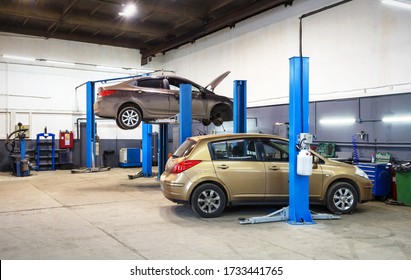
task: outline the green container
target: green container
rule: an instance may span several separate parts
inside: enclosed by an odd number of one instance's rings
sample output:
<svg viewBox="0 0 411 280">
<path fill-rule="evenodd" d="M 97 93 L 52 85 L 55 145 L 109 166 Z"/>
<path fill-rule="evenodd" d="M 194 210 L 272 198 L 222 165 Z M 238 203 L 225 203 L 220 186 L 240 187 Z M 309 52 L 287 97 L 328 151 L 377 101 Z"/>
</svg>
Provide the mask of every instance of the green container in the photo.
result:
<svg viewBox="0 0 411 280">
<path fill-rule="evenodd" d="M 397 200 L 407 206 L 411 206 L 411 171 L 397 171 L 396 174 L 396 180 L 397 196 Z"/>
</svg>

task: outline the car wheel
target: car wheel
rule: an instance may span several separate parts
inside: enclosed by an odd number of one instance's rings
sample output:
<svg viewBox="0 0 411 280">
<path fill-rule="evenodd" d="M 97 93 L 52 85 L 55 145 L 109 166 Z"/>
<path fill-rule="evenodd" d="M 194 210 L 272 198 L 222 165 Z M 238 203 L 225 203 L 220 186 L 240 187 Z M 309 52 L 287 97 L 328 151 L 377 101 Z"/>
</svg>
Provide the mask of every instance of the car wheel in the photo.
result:
<svg viewBox="0 0 411 280">
<path fill-rule="evenodd" d="M 122 127 L 120 122 L 118 118 L 116 118 L 116 124 L 119 128 L 124 129 L 126 128 Z"/>
<path fill-rule="evenodd" d="M 211 124 L 211 120 L 207 119 L 202 119 L 202 121 L 201 121 L 204 126 L 209 126 Z"/>
<path fill-rule="evenodd" d="M 206 183 L 196 188 L 192 195 L 191 201 L 191 205 L 194 212 L 200 216 L 204 218 L 211 218 L 218 217 L 222 212 L 225 208 L 226 202 L 226 198 L 225 194 L 222 189 L 218 186 L 212 183 Z"/>
<path fill-rule="evenodd" d="M 141 111 L 140 113 L 139 109 L 134 106 L 130 105 L 128 105 L 121 109 L 119 113 L 117 118 L 119 127 L 126 130 L 133 129 L 137 128 L 140 124 L 142 120 Z"/>
<path fill-rule="evenodd" d="M 327 199 L 327 207 L 331 212 L 344 214 L 352 212 L 355 208 L 358 202 L 358 196 L 357 192 L 354 187 L 350 184 L 346 182 L 337 182 L 331 186 L 328 192 Z"/>
</svg>

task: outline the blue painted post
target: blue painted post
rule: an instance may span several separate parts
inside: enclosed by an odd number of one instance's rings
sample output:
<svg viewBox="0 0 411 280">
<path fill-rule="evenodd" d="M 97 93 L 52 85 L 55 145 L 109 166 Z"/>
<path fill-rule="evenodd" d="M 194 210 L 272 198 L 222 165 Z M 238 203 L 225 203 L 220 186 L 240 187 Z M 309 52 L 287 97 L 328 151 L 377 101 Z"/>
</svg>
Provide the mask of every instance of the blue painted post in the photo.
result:
<svg viewBox="0 0 411 280">
<path fill-rule="evenodd" d="M 160 124 L 159 138 L 158 153 L 158 174 L 157 179 L 160 180 L 161 174 L 164 172 L 166 163 L 168 158 L 168 125 L 166 124 Z"/>
<path fill-rule="evenodd" d="M 20 154 L 21 160 L 24 160 L 25 159 L 25 155 L 26 145 L 25 139 L 20 139 Z"/>
<path fill-rule="evenodd" d="M 308 121 L 309 117 L 309 95 L 308 91 L 309 73 L 309 59 L 306 57 L 292 57 L 290 60 L 290 89 L 289 120 L 290 124 L 289 137 L 289 222 L 291 224 L 314 224 L 309 208 L 309 176 L 301 176 L 297 174 L 297 151 L 296 146 L 298 142 L 298 135 L 304 132 L 309 133 Z"/>
<path fill-rule="evenodd" d="M 179 98 L 180 102 L 179 106 L 180 112 L 179 126 L 180 130 L 180 146 L 187 138 L 192 136 L 192 88 L 191 84 L 181 84 L 180 87 L 180 96 Z"/>
<path fill-rule="evenodd" d="M 143 122 L 142 129 L 142 171 L 143 177 L 151 177 L 152 175 L 152 124 L 147 124 Z"/>
<path fill-rule="evenodd" d="M 234 133 L 246 133 L 247 131 L 247 118 L 246 111 L 247 107 L 246 94 L 246 89 L 247 81 L 245 80 L 235 80 L 234 83 L 234 94 L 233 92 L 234 98 L 234 128 L 233 126 Z"/>
<path fill-rule="evenodd" d="M 93 107 L 95 100 L 95 83 L 90 81 L 86 83 L 86 168 L 94 167 L 93 164 L 93 158 L 95 158 L 95 116 Z"/>
</svg>

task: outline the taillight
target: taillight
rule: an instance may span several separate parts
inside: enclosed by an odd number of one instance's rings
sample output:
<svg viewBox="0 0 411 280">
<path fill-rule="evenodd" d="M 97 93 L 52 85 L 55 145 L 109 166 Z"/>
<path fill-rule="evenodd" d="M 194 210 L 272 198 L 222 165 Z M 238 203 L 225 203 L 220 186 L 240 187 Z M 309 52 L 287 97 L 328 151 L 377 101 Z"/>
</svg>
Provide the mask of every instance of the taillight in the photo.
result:
<svg viewBox="0 0 411 280">
<path fill-rule="evenodd" d="M 171 173 L 173 174 L 177 174 L 183 172 L 196 165 L 200 163 L 202 161 L 200 160 L 186 160 L 184 161 L 183 161 L 174 166 Z"/>
<path fill-rule="evenodd" d="M 116 92 L 115 90 L 104 90 L 99 93 L 100 97 L 103 97 L 108 96 Z"/>
</svg>

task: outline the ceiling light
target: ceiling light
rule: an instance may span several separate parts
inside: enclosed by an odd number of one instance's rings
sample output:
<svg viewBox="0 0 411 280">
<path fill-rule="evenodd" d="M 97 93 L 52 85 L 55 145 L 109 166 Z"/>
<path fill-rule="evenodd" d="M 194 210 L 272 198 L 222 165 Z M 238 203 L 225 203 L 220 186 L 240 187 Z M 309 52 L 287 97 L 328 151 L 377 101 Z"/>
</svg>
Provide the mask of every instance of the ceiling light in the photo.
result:
<svg viewBox="0 0 411 280">
<path fill-rule="evenodd" d="M 386 117 L 382 118 L 382 121 L 385 122 L 411 122 L 411 116 L 400 116 L 398 117 Z"/>
<path fill-rule="evenodd" d="M 382 0 L 382 1 L 383 4 L 387 4 L 398 7 L 402 8 L 411 9 L 411 1 L 409 0 Z"/>
<path fill-rule="evenodd" d="M 136 14 L 137 10 L 136 5 L 130 3 L 126 5 L 122 5 L 124 6 L 123 11 L 119 13 L 120 16 L 129 17 L 130 17 Z"/>
<path fill-rule="evenodd" d="M 31 61 L 36 61 L 36 59 L 35 58 L 25 57 L 18 56 L 8 55 L 2 55 L 3 58 L 12 59 L 18 60 Z"/>
<path fill-rule="evenodd" d="M 332 118 L 328 119 L 322 119 L 318 122 L 321 124 L 326 125 L 338 125 L 351 124 L 355 123 L 356 119 L 354 118 Z"/>
<path fill-rule="evenodd" d="M 67 66 L 75 66 L 75 63 L 65 62 L 60 61 L 48 60 L 43 60 L 47 63 L 62 65 Z"/>
<path fill-rule="evenodd" d="M 104 66 L 97 65 L 96 68 L 106 70 L 116 70 L 116 71 L 120 70 L 124 70 L 124 68 L 120 67 Z"/>
</svg>

